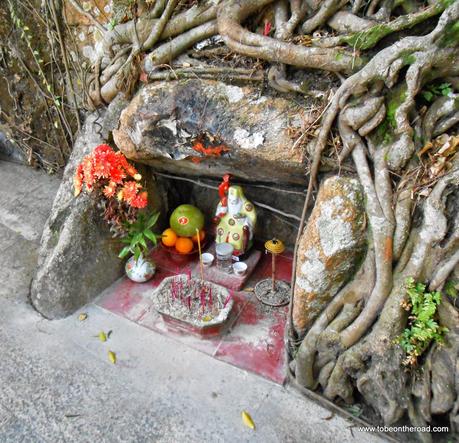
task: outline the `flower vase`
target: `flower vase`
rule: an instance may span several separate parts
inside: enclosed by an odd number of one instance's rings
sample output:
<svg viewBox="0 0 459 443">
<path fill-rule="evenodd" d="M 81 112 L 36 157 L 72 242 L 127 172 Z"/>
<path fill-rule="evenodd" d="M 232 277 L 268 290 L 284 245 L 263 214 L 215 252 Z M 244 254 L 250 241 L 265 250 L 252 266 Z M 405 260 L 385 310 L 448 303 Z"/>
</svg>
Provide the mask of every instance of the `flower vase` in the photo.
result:
<svg viewBox="0 0 459 443">
<path fill-rule="evenodd" d="M 142 283 L 147 281 L 151 279 L 154 275 L 156 271 L 156 265 L 151 259 L 143 257 L 142 253 L 136 261 L 134 255 L 126 262 L 125 269 L 126 274 L 129 279 L 133 281 L 138 283 Z"/>
</svg>

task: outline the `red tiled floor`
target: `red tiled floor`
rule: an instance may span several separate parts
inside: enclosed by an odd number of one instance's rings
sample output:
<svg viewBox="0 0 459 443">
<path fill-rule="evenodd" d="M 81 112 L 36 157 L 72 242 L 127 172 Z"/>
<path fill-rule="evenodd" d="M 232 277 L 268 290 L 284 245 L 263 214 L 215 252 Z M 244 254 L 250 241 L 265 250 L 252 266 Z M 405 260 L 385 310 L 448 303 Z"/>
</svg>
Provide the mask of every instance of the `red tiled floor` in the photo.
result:
<svg viewBox="0 0 459 443">
<path fill-rule="evenodd" d="M 116 282 L 102 294 L 97 303 L 101 307 L 137 323 L 155 332 L 166 335 L 204 353 L 236 366 L 256 373 L 279 383 L 284 383 L 286 373 L 283 337 L 287 314 L 287 307 L 279 308 L 271 308 L 260 303 L 252 292 L 234 292 L 235 303 L 226 335 L 204 339 L 172 329 L 166 325 L 144 294 L 158 286 L 163 279 L 171 275 L 184 272 L 196 266 L 196 257 L 183 257 L 181 264 L 166 250 L 159 248 L 151 254 L 159 267 L 155 276 L 150 282 L 140 284 L 134 283 L 124 277 Z M 253 287 L 258 281 L 271 276 L 271 255 L 262 254 L 260 261 L 245 287 Z M 291 281 L 292 253 L 286 253 L 277 257 L 276 268 L 276 277 L 280 280 Z"/>
</svg>

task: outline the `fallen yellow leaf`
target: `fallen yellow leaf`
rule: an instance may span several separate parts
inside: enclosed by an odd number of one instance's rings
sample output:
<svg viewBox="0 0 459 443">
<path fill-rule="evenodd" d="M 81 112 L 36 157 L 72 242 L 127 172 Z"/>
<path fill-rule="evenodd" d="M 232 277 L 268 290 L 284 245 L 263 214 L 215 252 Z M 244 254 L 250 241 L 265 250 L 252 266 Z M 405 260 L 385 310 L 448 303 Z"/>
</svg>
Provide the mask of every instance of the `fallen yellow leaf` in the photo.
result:
<svg viewBox="0 0 459 443">
<path fill-rule="evenodd" d="M 98 336 L 98 337 L 101 342 L 105 342 L 107 341 L 107 337 L 105 333 L 106 332 L 101 331 Z"/>
<path fill-rule="evenodd" d="M 108 353 L 109 361 L 110 359 L 111 363 L 116 364 L 116 354 L 114 352 L 110 351 Z"/>
<path fill-rule="evenodd" d="M 255 430 L 255 424 L 252 418 L 248 412 L 244 411 L 242 411 L 242 420 L 245 425 L 253 430 Z"/>
<path fill-rule="evenodd" d="M 85 313 L 80 313 L 78 319 L 80 320 L 78 321 L 83 321 L 87 319 L 88 315 Z"/>
</svg>

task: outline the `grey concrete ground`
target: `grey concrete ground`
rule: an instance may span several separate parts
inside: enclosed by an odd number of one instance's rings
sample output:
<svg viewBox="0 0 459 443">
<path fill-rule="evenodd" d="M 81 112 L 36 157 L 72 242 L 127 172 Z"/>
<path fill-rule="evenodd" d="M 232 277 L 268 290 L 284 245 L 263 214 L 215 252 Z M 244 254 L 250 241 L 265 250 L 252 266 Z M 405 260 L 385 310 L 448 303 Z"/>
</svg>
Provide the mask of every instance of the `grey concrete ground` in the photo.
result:
<svg viewBox="0 0 459 443">
<path fill-rule="evenodd" d="M 60 321 L 47 321 L 40 317 L 27 302 L 28 287 L 35 266 L 39 236 L 59 183 L 57 179 L 17 165 L 0 161 L 0 442 L 234 442 L 383 442 L 381 438 L 375 435 L 359 432 L 352 422 L 331 413 L 317 404 L 266 380 L 214 359 L 168 338 L 154 333 L 92 305 L 85 307 L 88 317 L 85 322 L 79 322 L 76 315 Z M 241 410 L 250 411 L 257 426 L 256 432 L 244 427 L 241 420 Z M 96 336 L 100 330 L 113 331 L 107 343 L 100 342 Z M 109 363 L 108 350 L 116 352 L 118 360 L 116 365 Z"/>
</svg>

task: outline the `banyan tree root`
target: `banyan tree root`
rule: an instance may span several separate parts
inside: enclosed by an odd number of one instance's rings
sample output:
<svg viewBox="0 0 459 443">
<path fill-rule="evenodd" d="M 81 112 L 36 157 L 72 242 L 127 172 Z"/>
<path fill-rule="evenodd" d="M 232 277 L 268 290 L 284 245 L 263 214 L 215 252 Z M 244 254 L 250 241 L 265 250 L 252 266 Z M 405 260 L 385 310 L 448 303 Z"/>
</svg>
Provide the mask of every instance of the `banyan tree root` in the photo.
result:
<svg viewBox="0 0 459 443">
<path fill-rule="evenodd" d="M 458 262 L 456 224 L 446 214 L 445 203 L 449 193 L 459 193 L 459 161 L 456 157 L 450 170 L 438 180 L 427 198 L 417 210 L 417 218 L 423 221 L 420 227 L 411 228 L 413 213 L 409 187 L 399 194 L 394 212 L 392 208 L 392 185 L 388 175 L 389 171 L 399 172 L 406 167 L 415 150 L 423 147 L 412 140 L 413 130 L 411 123 L 416 98 L 424 85 L 445 70 L 448 60 L 458 59 L 457 47 L 447 48 L 441 44 L 442 32 L 459 19 L 459 4 L 455 3 L 440 17 L 437 27 L 425 37 L 404 39 L 376 55 L 363 69 L 346 80 L 338 91 L 329 112 L 333 117 L 338 116 L 340 133 L 344 146 L 343 153 L 351 154 L 367 198 L 367 207 L 374 257 L 367 257 L 360 274 L 338 293 L 317 319 L 302 341 L 296 357 L 296 379 L 303 386 L 314 388 L 320 383 L 326 396 L 331 399 L 339 398 L 352 403 L 355 390 L 380 414 L 386 424 L 393 424 L 406 413 L 414 424 L 423 425 L 430 422 L 434 414 L 445 414 L 451 411 L 458 393 L 453 379 L 447 369 L 455 373 L 459 327 L 457 312 L 448 321 L 449 330 L 444 346 L 435 345 L 424 361 L 424 374 L 430 375 L 421 382 L 415 378 L 418 371 L 403 371 L 404 352 L 395 342 L 407 324 L 407 314 L 401 306 L 405 296 L 404 284 L 408 277 L 431 282 L 431 290 L 440 289 Z M 403 92 L 393 116 L 394 141 L 375 143 L 375 133 L 365 131 L 363 139 L 360 129 L 377 115 L 383 105 L 378 98 L 386 88 Z M 425 134 L 432 135 L 437 122 L 447 116 L 453 120 L 456 112 L 451 105 L 454 95 L 436 100 L 425 114 L 422 125 Z M 355 294 L 355 284 L 359 289 L 363 276 L 367 276 L 366 286 L 371 292 L 367 298 L 362 294 L 355 295 L 354 310 L 349 306 L 349 293 Z M 351 312 L 349 324 L 338 329 L 333 324 Z M 407 63 L 400 59 L 408 53 L 413 56 L 403 77 L 399 71 Z M 327 128 L 323 126 L 315 149 L 321 150 Z M 367 272 L 368 261 L 375 262 L 375 276 Z M 368 159 L 372 161 L 373 171 L 369 169 Z M 381 78 L 385 78 L 385 86 L 381 88 Z M 353 99 L 352 108 L 345 103 Z M 448 306 L 447 298 L 441 306 Z"/>
<path fill-rule="evenodd" d="M 325 0 L 226 0 L 203 2 L 189 8 L 183 8 L 183 2 L 159 0 L 144 14 L 105 32 L 89 88 L 92 106 L 108 103 L 121 91 L 131 89 L 141 71 L 151 80 L 171 80 L 193 76 L 208 78 L 221 75 L 224 80 L 263 81 L 262 69 L 253 73 L 246 67 L 203 65 L 198 57 L 185 59 L 197 65 L 174 67 L 174 60 L 197 43 L 218 34 L 224 45 L 224 53 L 262 60 L 269 86 L 283 93 L 307 94 L 306 88 L 287 79 L 291 70 L 319 70 L 335 73 L 342 82 L 326 106 L 314 143 L 308 143 L 310 157 L 308 187 L 295 249 L 287 343 L 288 354 L 298 383 L 311 389 L 321 388 L 326 397 L 352 402 L 357 392 L 389 425 L 404 416 L 417 424 L 430 423 L 437 414 L 449 415 L 452 425 L 459 426 L 458 314 L 444 293 L 438 314 L 440 323 L 449 328 L 444 345 L 433 344 L 419 359 L 420 371 L 407 371 L 403 364 L 405 356 L 396 339 L 407 325 L 407 312 L 399 305 L 405 299 L 405 279 L 410 277 L 428 284 L 431 290 L 443 290 L 458 262 L 459 228 L 459 162 L 456 155 L 448 153 L 438 172 L 425 179 L 426 171 L 436 171 L 428 158 L 442 156 L 442 152 L 420 158 L 415 154 L 428 146 L 433 137 L 457 130 L 459 85 L 459 1 L 448 0 L 432 1 L 423 9 L 415 2 Z M 338 129 L 343 146 L 337 155 L 339 164 L 353 167 L 365 193 L 367 229 L 367 252 L 360 269 L 330 300 L 305 331 L 295 330 L 292 323 L 292 309 L 295 302 L 295 275 L 298 244 L 319 176 L 321 161 L 334 128 Z M 434 91 L 428 101 L 424 91 Z M 443 84 L 445 93 L 438 93 L 438 86 Z M 415 195 L 420 188 L 423 195 Z"/>
</svg>

